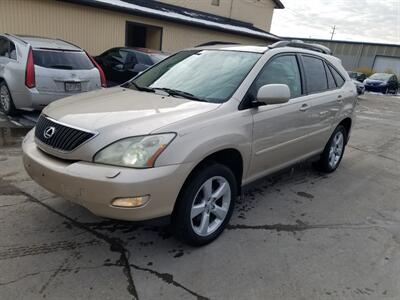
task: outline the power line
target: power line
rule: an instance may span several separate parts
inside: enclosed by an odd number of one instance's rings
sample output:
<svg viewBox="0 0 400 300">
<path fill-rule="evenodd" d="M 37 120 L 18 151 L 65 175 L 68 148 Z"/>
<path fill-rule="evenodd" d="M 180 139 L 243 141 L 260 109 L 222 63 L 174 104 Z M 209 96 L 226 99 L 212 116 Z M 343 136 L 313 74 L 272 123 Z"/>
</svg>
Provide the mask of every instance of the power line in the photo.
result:
<svg viewBox="0 0 400 300">
<path fill-rule="evenodd" d="M 336 27 L 336 26 L 335 24 L 332 28 L 331 26 L 332 30 L 330 33 L 331 33 L 331 40 L 333 40 L 333 37 L 335 33 Z"/>
</svg>

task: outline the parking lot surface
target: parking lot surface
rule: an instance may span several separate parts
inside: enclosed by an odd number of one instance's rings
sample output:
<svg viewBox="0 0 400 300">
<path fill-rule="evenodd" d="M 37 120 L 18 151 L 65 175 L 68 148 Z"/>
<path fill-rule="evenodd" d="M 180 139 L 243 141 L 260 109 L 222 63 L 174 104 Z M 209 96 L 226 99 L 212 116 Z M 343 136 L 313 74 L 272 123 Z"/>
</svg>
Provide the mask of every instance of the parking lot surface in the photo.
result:
<svg viewBox="0 0 400 300">
<path fill-rule="evenodd" d="M 167 228 L 150 227 L 104 219 L 94 216 L 83 208 L 53 195 L 41 188 L 28 177 L 22 166 L 20 144 L 27 130 L 20 126 L 0 130 L 0 294 L 3 299 L 241 299 L 400 299 L 400 98 L 368 94 L 361 97 L 357 109 L 357 121 L 341 165 L 334 174 L 319 174 L 309 163 L 304 163 L 259 181 L 246 189 L 236 204 L 234 215 L 227 230 L 212 244 L 199 248 L 188 247 L 173 238 Z"/>
</svg>

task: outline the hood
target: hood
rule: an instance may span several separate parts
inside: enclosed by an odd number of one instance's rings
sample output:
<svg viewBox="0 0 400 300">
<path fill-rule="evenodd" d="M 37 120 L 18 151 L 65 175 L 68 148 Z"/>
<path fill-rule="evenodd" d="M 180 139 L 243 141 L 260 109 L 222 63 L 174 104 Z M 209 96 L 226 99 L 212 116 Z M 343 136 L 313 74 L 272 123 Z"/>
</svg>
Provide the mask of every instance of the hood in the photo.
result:
<svg viewBox="0 0 400 300">
<path fill-rule="evenodd" d="M 364 84 L 354 79 L 352 79 L 352 82 L 357 86 L 363 86 Z"/>
<path fill-rule="evenodd" d="M 382 80 L 368 79 L 366 79 L 365 82 L 365 84 L 374 85 L 386 84 L 387 82 Z"/>
<path fill-rule="evenodd" d="M 130 135 L 138 135 L 147 134 L 159 128 L 190 117 L 216 109 L 220 104 L 202 102 L 168 96 L 161 94 L 137 91 L 120 87 L 103 89 L 66 98 L 52 103 L 43 110 L 44 114 L 60 122 L 87 130 L 100 132 L 108 129 L 119 130 L 120 133 L 128 131 Z"/>
</svg>

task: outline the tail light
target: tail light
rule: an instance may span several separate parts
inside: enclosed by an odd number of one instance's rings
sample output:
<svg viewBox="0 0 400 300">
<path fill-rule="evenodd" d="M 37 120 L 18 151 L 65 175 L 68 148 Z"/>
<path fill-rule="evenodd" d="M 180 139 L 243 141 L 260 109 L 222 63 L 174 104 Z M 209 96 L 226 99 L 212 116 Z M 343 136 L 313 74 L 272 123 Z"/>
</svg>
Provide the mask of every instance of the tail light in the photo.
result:
<svg viewBox="0 0 400 300">
<path fill-rule="evenodd" d="M 33 55 L 33 51 L 31 47 L 30 48 L 28 54 L 27 62 L 26 67 L 25 81 L 25 85 L 29 88 L 32 88 L 36 86 L 35 76 L 35 72 Z"/>
<path fill-rule="evenodd" d="M 86 54 L 89 58 L 93 64 L 98 70 L 100 74 L 101 86 L 105 88 L 107 87 L 107 84 L 105 74 L 101 67 L 100 66 L 91 55 L 89 55 L 86 51 Z"/>
</svg>

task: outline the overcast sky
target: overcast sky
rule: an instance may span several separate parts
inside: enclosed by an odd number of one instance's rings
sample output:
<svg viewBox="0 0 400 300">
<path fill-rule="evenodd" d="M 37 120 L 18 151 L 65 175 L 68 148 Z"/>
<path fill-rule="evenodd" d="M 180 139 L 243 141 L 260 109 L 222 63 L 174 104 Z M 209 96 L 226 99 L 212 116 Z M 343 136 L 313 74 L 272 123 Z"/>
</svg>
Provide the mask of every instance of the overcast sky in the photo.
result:
<svg viewBox="0 0 400 300">
<path fill-rule="evenodd" d="M 400 0 L 290 0 L 281 0 L 286 9 L 275 9 L 271 29 L 271 33 L 285 37 L 296 37 L 330 39 L 332 30 L 331 27 L 335 25 L 337 26 L 333 39 L 374 42 L 393 43 L 400 44 Z"/>
</svg>

